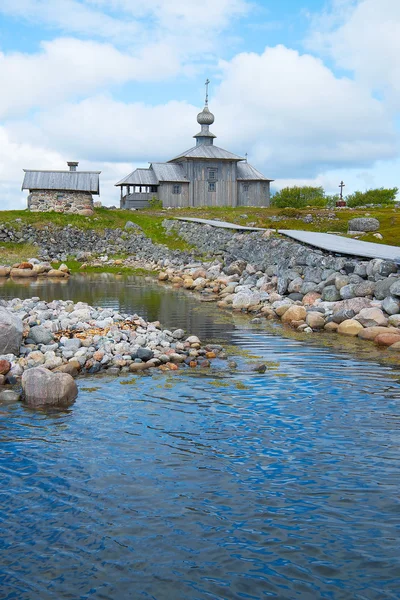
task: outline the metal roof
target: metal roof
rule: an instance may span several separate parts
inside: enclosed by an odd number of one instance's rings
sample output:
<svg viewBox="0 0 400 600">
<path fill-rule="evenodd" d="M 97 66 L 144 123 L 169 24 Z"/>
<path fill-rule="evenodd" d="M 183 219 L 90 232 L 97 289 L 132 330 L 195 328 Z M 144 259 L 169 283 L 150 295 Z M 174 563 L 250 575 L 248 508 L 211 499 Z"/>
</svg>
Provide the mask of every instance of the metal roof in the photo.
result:
<svg viewBox="0 0 400 600">
<path fill-rule="evenodd" d="M 171 162 L 181 158 L 193 158 L 214 159 L 240 161 L 244 160 L 244 158 L 231 153 L 223 149 L 213 145 L 206 145 L 202 144 L 189 149 L 168 162 Z"/>
<path fill-rule="evenodd" d="M 150 169 L 153 169 L 156 176 L 159 182 L 189 182 L 183 171 L 182 166 L 168 163 L 153 163 L 150 165 Z"/>
<path fill-rule="evenodd" d="M 246 162 L 241 162 L 237 164 L 237 180 L 252 180 L 275 181 L 265 177 L 257 170 L 252 166 Z"/>
<path fill-rule="evenodd" d="M 26 189 L 33 190 L 54 190 L 83 191 L 95 194 L 99 194 L 99 175 L 101 171 L 92 172 L 78 171 L 44 171 L 24 170 L 25 174 L 22 186 L 22 190 Z"/>
<path fill-rule="evenodd" d="M 158 181 L 154 171 L 148 168 L 138 168 L 122 180 L 115 184 L 116 186 L 127 185 L 158 185 Z"/>
</svg>

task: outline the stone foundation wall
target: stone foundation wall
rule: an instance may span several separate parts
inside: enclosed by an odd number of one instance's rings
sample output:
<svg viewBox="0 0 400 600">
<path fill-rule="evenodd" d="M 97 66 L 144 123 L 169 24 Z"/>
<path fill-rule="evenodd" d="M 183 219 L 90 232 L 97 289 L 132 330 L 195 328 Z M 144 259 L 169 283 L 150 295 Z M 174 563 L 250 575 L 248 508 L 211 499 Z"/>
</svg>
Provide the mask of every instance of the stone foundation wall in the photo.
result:
<svg viewBox="0 0 400 600">
<path fill-rule="evenodd" d="M 92 195 L 88 192 L 83 192 L 48 190 L 38 190 L 30 193 L 28 197 L 28 209 L 34 212 L 48 212 L 53 211 L 61 213 L 67 213 L 84 215 L 89 216 L 93 214 L 93 200 Z"/>
</svg>

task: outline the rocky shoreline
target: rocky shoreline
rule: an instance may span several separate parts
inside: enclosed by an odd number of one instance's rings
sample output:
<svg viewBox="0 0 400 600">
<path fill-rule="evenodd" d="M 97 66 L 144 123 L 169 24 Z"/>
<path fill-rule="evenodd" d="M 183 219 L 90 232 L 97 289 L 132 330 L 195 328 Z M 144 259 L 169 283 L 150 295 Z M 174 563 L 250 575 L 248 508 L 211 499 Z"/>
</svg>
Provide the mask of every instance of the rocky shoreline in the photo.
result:
<svg viewBox="0 0 400 600">
<path fill-rule="evenodd" d="M 380 348 L 400 352 L 400 270 L 395 262 L 379 259 L 367 260 L 330 254 L 278 236 L 271 230 L 263 232 L 237 233 L 204 225 L 167 220 L 163 225 L 171 235 L 178 235 L 193 245 L 193 252 L 162 253 L 163 247 L 149 242 L 142 252 L 134 252 L 126 259 L 111 260 L 107 255 L 82 253 L 81 261 L 102 266 L 117 265 L 157 272 L 159 282 L 192 291 L 204 302 L 214 302 L 219 308 L 250 314 L 254 323 L 276 319 L 297 331 L 311 334 L 323 331 L 372 341 Z M 167 371 L 185 367 L 208 367 L 213 357 L 224 357 L 223 348 L 215 345 L 203 346 L 196 336 L 186 337 L 182 329 L 174 331 L 163 330 L 158 322 L 148 323 L 136 315 L 122 315 L 113 310 L 91 307 L 84 303 L 58 300 L 46 303 L 35 297 L 28 300 L 2 301 L 0 309 L 0 385 L 22 383 L 28 379 L 27 372 L 35 370 L 43 379 L 50 371 L 53 375 L 75 377 L 80 373 L 106 372 L 114 375 L 156 368 Z M 12 267 L 2 267 L 5 276 L 37 277 L 57 271 L 57 277 L 68 277 L 68 267 L 63 265 L 56 270 L 47 262 L 31 259 Z M 10 398 L 15 391 L 0 388 L 0 399 Z"/>
<path fill-rule="evenodd" d="M 374 341 L 377 346 L 400 352 L 400 272 L 396 263 L 382 259 L 364 260 L 354 257 L 337 256 L 276 236 L 270 231 L 245 234 L 235 234 L 207 226 L 190 223 L 168 222 L 168 228 L 196 245 L 198 249 L 214 253 L 216 260 L 200 262 L 178 267 L 167 265 L 159 274 L 158 280 L 199 293 L 203 301 L 216 302 L 220 308 L 251 313 L 254 322 L 260 322 L 264 319 L 278 319 L 295 329 L 310 334 L 321 330 Z"/>
<path fill-rule="evenodd" d="M 91 307 L 87 303 L 57 300 L 47 303 L 35 297 L 24 300 L 1 301 L 0 312 L 0 386 L 18 384 L 21 380 L 25 398 L 31 405 L 63 404 L 70 395 L 71 379 L 79 374 L 93 374 L 103 372 L 114 375 L 142 372 L 152 368 L 164 371 L 173 371 L 183 368 L 208 368 L 215 357 L 224 358 L 223 348 L 218 345 L 203 345 L 197 336 L 187 336 L 182 328 L 171 331 L 162 328 L 159 322 L 147 322 L 136 314 L 128 315 L 109 309 Z M 55 375 L 68 375 L 69 381 L 65 394 L 54 393 L 60 379 L 51 379 L 49 372 Z M 17 399 L 18 393 L 10 389 L 0 387 L 0 400 Z M 37 375 L 26 377 L 28 371 L 33 371 Z"/>
</svg>

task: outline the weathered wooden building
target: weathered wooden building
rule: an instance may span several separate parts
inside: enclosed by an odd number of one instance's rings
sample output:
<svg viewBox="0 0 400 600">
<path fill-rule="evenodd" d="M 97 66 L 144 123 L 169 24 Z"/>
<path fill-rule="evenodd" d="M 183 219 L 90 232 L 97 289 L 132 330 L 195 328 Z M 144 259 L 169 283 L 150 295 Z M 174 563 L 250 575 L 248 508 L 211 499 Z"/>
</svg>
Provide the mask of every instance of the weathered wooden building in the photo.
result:
<svg viewBox="0 0 400 600">
<path fill-rule="evenodd" d="M 77 171 L 78 162 L 68 162 L 69 171 L 52 171 L 24 170 L 25 174 L 21 190 L 29 189 L 28 209 L 35 212 L 47 212 L 51 211 L 85 215 L 93 215 L 93 195 L 100 194 L 99 181 L 100 171 Z"/>
<path fill-rule="evenodd" d="M 149 168 L 138 168 L 116 184 L 120 189 L 120 208 L 144 208 L 149 206 L 149 200 L 154 199 L 161 200 L 164 207 L 229 206 L 270 206 L 270 179 L 266 178 L 243 158 L 214 145 L 215 136 L 209 129 L 214 121 L 214 116 L 208 109 L 208 94 L 206 94 L 206 101 L 204 109 L 197 117 L 197 121 L 201 126 L 201 131 L 195 135 L 196 145 L 166 163 L 151 163 Z"/>
</svg>

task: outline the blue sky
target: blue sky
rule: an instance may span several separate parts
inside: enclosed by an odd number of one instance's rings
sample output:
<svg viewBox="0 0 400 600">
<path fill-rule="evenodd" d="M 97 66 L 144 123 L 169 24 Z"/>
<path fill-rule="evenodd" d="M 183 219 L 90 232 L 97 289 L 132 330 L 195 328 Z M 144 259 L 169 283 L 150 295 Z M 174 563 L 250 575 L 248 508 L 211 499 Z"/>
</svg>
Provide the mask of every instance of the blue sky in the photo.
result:
<svg viewBox="0 0 400 600">
<path fill-rule="evenodd" d="M 80 160 L 80 167 L 102 170 L 102 201 L 106 204 L 118 204 L 118 191 L 112 185 L 137 166 L 146 166 L 149 161 L 166 160 L 193 145 L 192 137 L 197 131 L 196 115 L 203 105 L 205 77 L 211 78 L 210 107 L 216 118 L 212 130 L 218 137 L 215 143 L 241 155 L 248 151 L 249 161 L 266 175 L 276 180 L 275 188 L 305 183 L 325 186 L 328 192 L 335 192 L 341 179 L 345 179 L 347 191 L 399 184 L 400 35 L 400 3 L 389 0 L 207 0 L 146 0 L 4 0 L 0 0 L 0 187 L 3 208 L 25 207 L 25 195 L 20 190 L 23 168 L 64 168 L 66 160 Z"/>
</svg>

